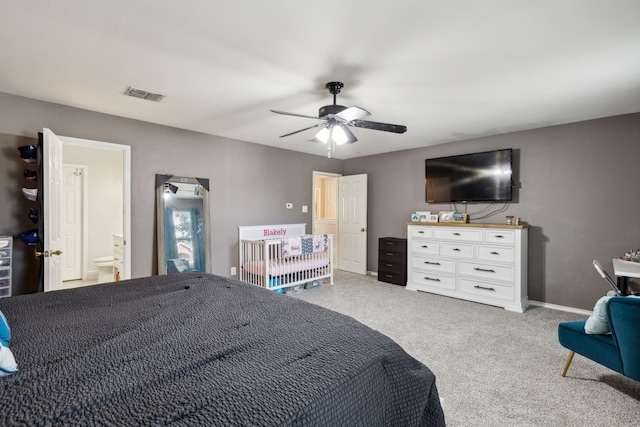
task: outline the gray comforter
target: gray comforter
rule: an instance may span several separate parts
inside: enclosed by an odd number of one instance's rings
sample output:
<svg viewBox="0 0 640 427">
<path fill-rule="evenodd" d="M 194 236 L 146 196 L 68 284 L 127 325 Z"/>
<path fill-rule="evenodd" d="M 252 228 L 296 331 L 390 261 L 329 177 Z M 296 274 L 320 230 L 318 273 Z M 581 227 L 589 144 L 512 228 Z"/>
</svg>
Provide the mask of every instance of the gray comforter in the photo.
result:
<svg viewBox="0 0 640 427">
<path fill-rule="evenodd" d="M 445 425 L 432 371 L 408 355 L 392 340 L 349 317 L 268 290 L 213 275 L 194 273 L 138 279 L 84 288 L 0 299 L 0 310 L 6 315 L 12 330 L 11 347 L 21 372 L 0 379 L 0 425 L 102 425 L 311 426 L 380 426 Z"/>
</svg>

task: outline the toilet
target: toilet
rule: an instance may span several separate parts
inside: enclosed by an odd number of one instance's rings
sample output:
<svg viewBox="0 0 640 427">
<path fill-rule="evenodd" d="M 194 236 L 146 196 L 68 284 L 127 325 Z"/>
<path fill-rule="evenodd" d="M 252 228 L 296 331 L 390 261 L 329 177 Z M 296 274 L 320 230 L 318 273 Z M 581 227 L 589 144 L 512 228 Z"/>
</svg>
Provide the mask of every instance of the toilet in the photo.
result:
<svg viewBox="0 0 640 427">
<path fill-rule="evenodd" d="M 99 271 L 98 282 L 99 283 L 111 282 L 114 281 L 114 274 L 113 269 L 114 263 L 113 256 L 106 256 L 94 259 L 94 263 Z"/>
</svg>

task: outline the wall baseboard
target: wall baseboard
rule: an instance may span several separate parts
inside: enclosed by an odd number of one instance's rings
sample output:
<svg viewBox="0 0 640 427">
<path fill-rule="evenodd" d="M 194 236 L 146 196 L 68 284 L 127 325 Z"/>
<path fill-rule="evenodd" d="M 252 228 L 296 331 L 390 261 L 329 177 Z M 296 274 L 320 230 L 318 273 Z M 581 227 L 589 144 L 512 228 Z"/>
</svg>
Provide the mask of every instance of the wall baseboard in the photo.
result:
<svg viewBox="0 0 640 427">
<path fill-rule="evenodd" d="M 591 311 L 564 306 L 553 304 L 537 301 L 529 300 L 529 304 L 533 306 L 537 306 L 550 309 L 561 311 L 569 312 L 588 316 L 592 314 L 592 311 Z"/>
</svg>

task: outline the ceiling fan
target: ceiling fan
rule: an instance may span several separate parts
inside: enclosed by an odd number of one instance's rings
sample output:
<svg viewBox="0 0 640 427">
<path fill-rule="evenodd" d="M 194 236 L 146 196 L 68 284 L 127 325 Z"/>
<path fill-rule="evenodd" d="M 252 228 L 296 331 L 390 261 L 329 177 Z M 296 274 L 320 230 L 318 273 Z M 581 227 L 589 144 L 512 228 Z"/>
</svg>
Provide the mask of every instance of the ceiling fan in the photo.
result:
<svg viewBox="0 0 640 427">
<path fill-rule="evenodd" d="M 329 82 L 325 86 L 333 96 L 333 104 L 324 106 L 319 109 L 318 117 L 275 110 L 269 110 L 275 113 L 280 114 L 313 119 L 318 119 L 322 122 L 281 136 L 280 138 L 296 134 L 314 128 L 321 128 L 314 138 L 309 141 L 314 142 L 319 142 L 327 144 L 329 158 L 337 145 L 354 143 L 358 140 L 353 133 L 349 130 L 349 126 L 395 133 L 403 133 L 407 130 L 406 126 L 402 125 L 384 123 L 362 120 L 362 118 L 371 115 L 368 111 L 359 107 L 348 107 L 336 104 L 336 96 L 344 86 L 342 82 Z"/>
</svg>

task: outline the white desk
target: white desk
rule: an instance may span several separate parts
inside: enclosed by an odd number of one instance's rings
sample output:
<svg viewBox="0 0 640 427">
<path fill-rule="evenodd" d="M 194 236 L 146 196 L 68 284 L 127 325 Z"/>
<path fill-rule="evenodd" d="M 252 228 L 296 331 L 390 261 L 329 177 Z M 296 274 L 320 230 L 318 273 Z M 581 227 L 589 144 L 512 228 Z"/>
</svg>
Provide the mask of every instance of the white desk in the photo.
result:
<svg viewBox="0 0 640 427">
<path fill-rule="evenodd" d="M 625 261 L 617 258 L 612 260 L 614 269 L 614 273 L 618 278 L 618 286 L 620 290 L 622 295 L 626 295 L 628 290 L 628 278 L 640 278 L 640 263 L 628 261 Z"/>
</svg>

